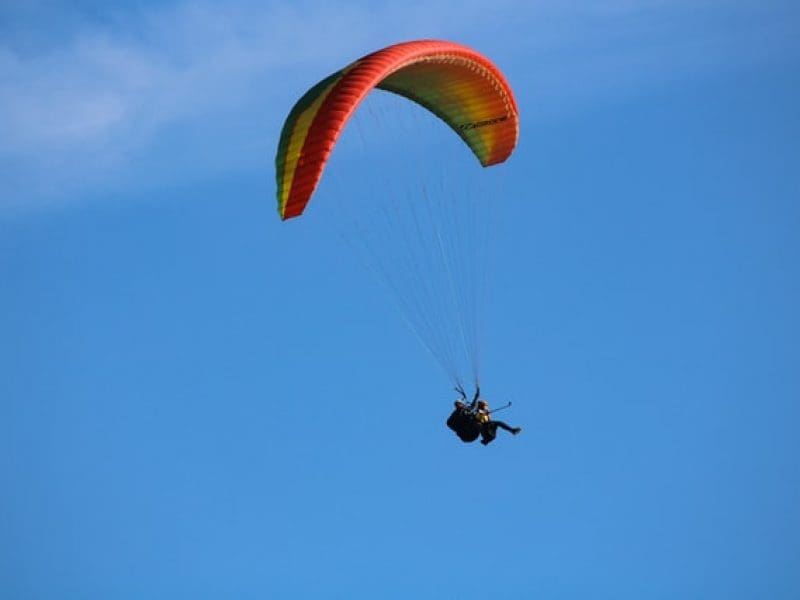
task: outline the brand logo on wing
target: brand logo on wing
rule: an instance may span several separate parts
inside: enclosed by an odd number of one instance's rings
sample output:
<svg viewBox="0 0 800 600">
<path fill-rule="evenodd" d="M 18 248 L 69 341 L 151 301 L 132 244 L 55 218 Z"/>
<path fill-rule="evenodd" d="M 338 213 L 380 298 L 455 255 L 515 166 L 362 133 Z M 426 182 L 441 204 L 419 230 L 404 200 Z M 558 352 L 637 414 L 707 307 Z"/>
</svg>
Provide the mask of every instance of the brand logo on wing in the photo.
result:
<svg viewBox="0 0 800 600">
<path fill-rule="evenodd" d="M 492 125 L 508 120 L 508 115 L 504 115 L 499 117 L 468 123 L 459 124 L 458 129 L 460 131 L 467 131 Z"/>
</svg>

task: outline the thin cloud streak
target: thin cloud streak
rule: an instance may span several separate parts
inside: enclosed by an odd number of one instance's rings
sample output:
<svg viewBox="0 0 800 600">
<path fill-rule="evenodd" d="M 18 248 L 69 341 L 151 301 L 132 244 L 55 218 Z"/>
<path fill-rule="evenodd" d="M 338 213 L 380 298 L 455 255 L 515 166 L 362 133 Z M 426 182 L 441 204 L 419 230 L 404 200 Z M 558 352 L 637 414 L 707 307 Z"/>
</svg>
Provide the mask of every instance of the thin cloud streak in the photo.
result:
<svg viewBox="0 0 800 600">
<path fill-rule="evenodd" d="M 97 26 L 85 28 L 59 46 L 50 44 L 44 53 L 31 55 L 0 47 L 0 127 L 4 134 L 0 143 L 0 171 L 15 168 L 17 176 L 6 177 L 0 211 L 24 203 L 92 188 L 125 170 L 129 160 L 141 158 L 161 134 L 173 127 L 200 129 L 218 127 L 220 122 L 230 122 L 232 130 L 241 129 L 242 121 L 262 122 L 265 111 L 277 108 L 272 102 L 283 94 L 279 84 L 291 78 L 291 70 L 299 65 L 322 76 L 332 65 L 379 44 L 390 27 L 398 38 L 409 35 L 397 11 L 372 12 L 365 22 L 363 10 L 335 8 L 307 10 L 283 6 L 263 9 L 245 2 L 220 9 L 209 4 L 178 5 L 153 10 L 128 21 L 124 30 Z M 219 145 L 221 162 L 228 166 L 233 160 L 223 147 L 236 142 L 222 131 L 209 144 Z M 416 29 L 413 10 L 407 28 Z M 243 161 L 252 165 L 261 155 Z"/>
</svg>

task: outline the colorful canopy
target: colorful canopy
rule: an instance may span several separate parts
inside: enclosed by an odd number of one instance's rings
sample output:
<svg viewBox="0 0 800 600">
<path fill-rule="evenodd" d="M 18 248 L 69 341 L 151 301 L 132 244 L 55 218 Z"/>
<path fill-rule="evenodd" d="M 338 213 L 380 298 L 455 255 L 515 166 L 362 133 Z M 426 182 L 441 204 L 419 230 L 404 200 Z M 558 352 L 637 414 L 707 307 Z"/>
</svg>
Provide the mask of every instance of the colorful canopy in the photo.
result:
<svg viewBox="0 0 800 600">
<path fill-rule="evenodd" d="M 375 87 L 401 95 L 428 109 L 449 125 L 465 141 L 484 167 L 504 162 L 514 150 L 518 136 L 518 111 L 512 91 L 502 73 L 488 58 L 465 46 L 447 41 L 422 40 L 397 44 L 369 54 L 319 82 L 303 95 L 292 109 L 283 126 L 275 161 L 276 167 L 278 209 L 282 219 L 299 216 L 304 210 L 318 183 L 328 158 L 346 122 L 366 95 Z"/>
</svg>

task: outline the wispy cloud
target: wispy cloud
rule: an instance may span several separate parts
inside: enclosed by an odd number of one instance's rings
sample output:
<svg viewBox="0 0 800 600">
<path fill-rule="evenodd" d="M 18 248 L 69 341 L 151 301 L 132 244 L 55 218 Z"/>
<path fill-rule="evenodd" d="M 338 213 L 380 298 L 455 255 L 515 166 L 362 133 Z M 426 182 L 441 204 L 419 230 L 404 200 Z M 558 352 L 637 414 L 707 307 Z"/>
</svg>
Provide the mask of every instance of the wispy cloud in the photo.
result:
<svg viewBox="0 0 800 600">
<path fill-rule="evenodd" d="M 150 9 L 80 15 L 54 12 L 43 26 L 35 14 L 6 16 L 15 26 L 0 46 L 0 212 L 63 203 L 135 178 L 145 185 L 150 166 L 172 161 L 171 177 L 189 179 L 208 172 L 267 165 L 281 121 L 293 98 L 315 79 L 360 54 L 395 40 L 422 37 L 455 38 L 482 48 L 506 65 L 541 109 L 583 101 L 598 92 L 624 94 L 655 81 L 766 60 L 777 60 L 798 53 L 792 42 L 798 15 L 787 3 L 619 0 L 601 3 L 501 2 L 422 2 L 377 8 L 373 4 L 308 2 L 264 4 L 255 2 L 154 4 Z"/>
<path fill-rule="evenodd" d="M 103 183 L 146 154 L 148 147 L 160 135 L 174 127 L 205 128 L 218 134 L 207 141 L 218 146 L 236 142 L 219 129 L 222 121 L 240 132 L 249 119 L 254 128 L 265 128 L 264 115 L 284 93 L 281 85 L 292 78 L 292 68 L 302 65 L 316 76 L 325 75 L 325 70 L 378 43 L 380 27 L 394 20 L 389 13 L 367 21 L 371 26 L 362 27 L 364 11 L 282 5 L 265 9 L 249 3 L 229 4 L 224 9 L 208 4 L 178 5 L 115 18 L 109 23 L 82 23 L 59 44 L 48 43 L 43 52 L 26 52 L 0 46 L 0 170 L 20 169 L 6 178 L 0 208 L 35 199 L 74 195 L 77 179 L 83 189 Z M 231 159 L 230 152 L 220 147 L 217 157 L 225 166 L 238 159 L 250 165 L 264 155 Z M 195 150 L 185 147 L 176 150 L 190 154 Z"/>
</svg>

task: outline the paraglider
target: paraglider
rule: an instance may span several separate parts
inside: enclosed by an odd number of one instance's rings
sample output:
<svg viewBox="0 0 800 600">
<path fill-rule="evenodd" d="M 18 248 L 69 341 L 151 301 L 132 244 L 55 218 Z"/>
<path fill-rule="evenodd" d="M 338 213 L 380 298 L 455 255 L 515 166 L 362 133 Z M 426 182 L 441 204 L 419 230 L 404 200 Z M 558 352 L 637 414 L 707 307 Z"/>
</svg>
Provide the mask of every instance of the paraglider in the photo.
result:
<svg viewBox="0 0 800 600">
<path fill-rule="evenodd" d="M 476 417 L 479 424 L 481 436 L 481 444 L 487 445 L 493 441 L 496 437 L 498 428 L 504 429 L 516 436 L 522 431 L 522 427 L 512 427 L 502 421 L 492 419 L 490 409 L 487 401 L 479 399 L 477 407 Z"/>
<path fill-rule="evenodd" d="M 446 424 L 462 441 L 467 443 L 475 441 L 480 435 L 481 429 L 476 413 L 477 405 L 480 394 L 480 389 L 478 385 L 472 401 L 468 406 L 466 403 L 466 394 L 462 388 L 458 387 L 455 389 L 460 393 L 460 398 L 454 402 L 454 410 L 447 419 Z"/>
<path fill-rule="evenodd" d="M 480 388 L 478 385 L 474 397 L 468 406 L 466 402 L 466 395 L 462 388 L 456 388 L 460 395 L 460 399 L 454 402 L 454 409 L 446 421 L 446 425 L 465 443 L 474 442 L 480 436 L 482 445 L 489 445 L 496 437 L 498 428 L 508 431 L 513 435 L 517 435 L 522 431 L 522 427 L 512 427 L 502 421 L 492 419 L 488 402 L 480 397 Z M 510 401 L 507 405 L 497 410 L 510 406 Z"/>
<path fill-rule="evenodd" d="M 283 221 L 303 215 L 319 184 L 346 124 L 372 90 L 384 90 L 419 105 L 440 119 L 458 137 L 484 168 L 505 162 L 514 151 L 519 137 L 518 108 L 511 88 L 502 72 L 485 55 L 458 43 L 436 40 L 419 40 L 392 45 L 362 57 L 316 83 L 295 103 L 282 127 L 275 160 L 278 214 Z M 408 202 L 411 213 L 421 205 L 428 213 L 413 216 L 413 224 L 402 235 L 406 247 L 398 254 L 407 256 L 419 251 L 421 257 L 407 261 L 417 270 L 430 269 L 433 275 L 426 278 L 413 271 L 410 284 L 390 282 L 388 287 L 398 295 L 420 293 L 429 295 L 423 301 L 400 298 L 398 304 L 406 319 L 458 389 L 463 389 L 463 364 L 469 363 L 476 387 L 479 380 L 479 326 L 477 322 L 482 296 L 472 289 L 486 277 L 477 272 L 486 259 L 480 254 L 476 260 L 469 257 L 483 250 L 477 242 L 465 252 L 447 238 L 465 238 L 470 245 L 473 240 L 462 232 L 464 222 L 481 223 L 480 219 L 455 219 L 450 227 L 430 206 L 437 200 L 424 185 L 421 192 Z M 481 422 L 477 393 L 469 407 L 462 391 L 463 401 L 458 401 L 447 425 L 456 424 L 465 437 L 474 441 L 480 434 L 487 444 L 495 437 L 497 427 L 512 429 L 488 418 Z M 399 261 L 393 256 L 375 270 L 391 276 Z M 421 222 L 433 228 L 432 242 L 413 237 L 422 235 Z M 388 228 L 390 234 L 404 227 L 393 217 Z M 459 198 L 455 208 L 469 205 L 468 200 Z M 464 270 L 458 268 L 459 261 L 471 261 Z M 425 156 L 425 162 L 436 162 L 437 156 Z M 375 229 L 369 224 L 359 230 L 369 232 Z"/>
</svg>

